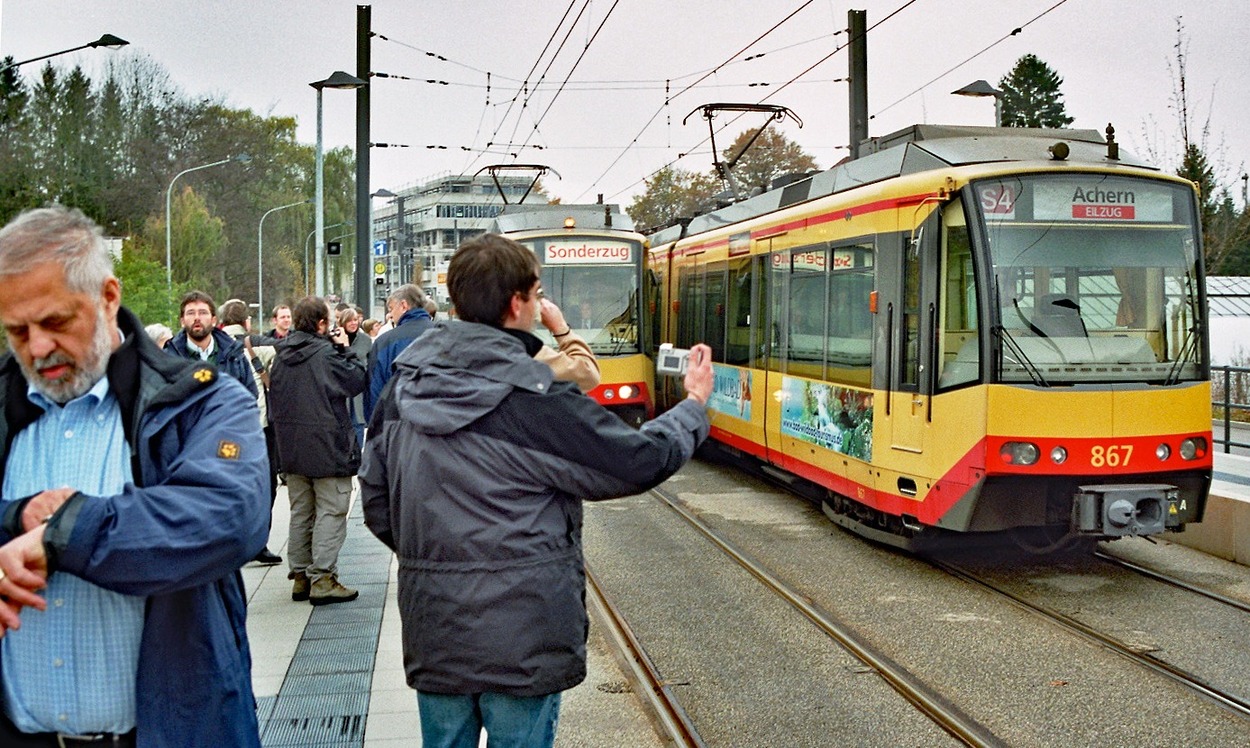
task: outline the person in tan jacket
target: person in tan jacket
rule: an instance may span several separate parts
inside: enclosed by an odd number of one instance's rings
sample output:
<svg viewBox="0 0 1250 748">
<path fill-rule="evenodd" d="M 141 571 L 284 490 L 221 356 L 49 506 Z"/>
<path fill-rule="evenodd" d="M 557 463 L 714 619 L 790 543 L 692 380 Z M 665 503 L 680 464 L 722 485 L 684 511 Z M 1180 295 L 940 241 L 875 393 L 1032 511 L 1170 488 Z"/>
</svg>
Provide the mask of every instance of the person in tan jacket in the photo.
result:
<svg viewBox="0 0 1250 748">
<path fill-rule="evenodd" d="M 557 380 L 573 382 L 585 394 L 600 384 L 601 375 L 597 361 L 585 340 L 572 331 L 559 307 L 552 301 L 542 297 L 539 321 L 555 338 L 559 350 L 544 345 L 534 357 L 538 361 L 548 364 L 552 369 Z"/>
</svg>

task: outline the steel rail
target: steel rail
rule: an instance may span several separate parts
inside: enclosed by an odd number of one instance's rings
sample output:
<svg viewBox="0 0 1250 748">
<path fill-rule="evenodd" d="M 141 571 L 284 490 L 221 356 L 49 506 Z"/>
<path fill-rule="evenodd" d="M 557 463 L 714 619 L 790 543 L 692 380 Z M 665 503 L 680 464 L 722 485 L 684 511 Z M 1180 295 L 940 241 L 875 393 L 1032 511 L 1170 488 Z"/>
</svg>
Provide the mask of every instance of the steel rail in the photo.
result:
<svg viewBox="0 0 1250 748">
<path fill-rule="evenodd" d="M 1159 660 L 1138 652 L 1126 645 L 1065 614 L 1029 601 L 1022 597 L 975 576 L 964 570 L 938 559 L 926 558 L 927 562 L 959 579 L 1002 596 L 1019 607 L 1063 628 L 1128 660 L 1164 676 L 1206 698 L 1232 713 L 1244 719 L 1250 719 L 1250 702 L 1241 697 L 1222 690 L 1201 680 L 1192 674 Z"/>
<path fill-rule="evenodd" d="M 1174 577 L 1102 551 L 1094 551 L 1094 556 L 1109 563 L 1129 570 L 1152 579 L 1162 582 L 1224 604 L 1244 612 L 1250 612 L 1250 603 L 1218 593 L 1214 591 L 1199 587 Z"/>
<path fill-rule="evenodd" d="M 642 687 L 637 691 L 651 711 L 659 727 L 670 741 L 681 748 L 704 748 L 705 744 L 669 686 L 664 680 L 619 610 L 607 596 L 588 562 L 585 566 L 589 602 L 599 621 L 603 624 L 607 634 L 622 655 L 634 684 Z"/>
<path fill-rule="evenodd" d="M 886 683 L 944 730 L 967 745 L 980 747 L 1003 746 L 1004 742 L 983 725 L 967 715 L 908 671 L 872 646 L 850 629 L 835 620 L 826 612 L 765 569 L 693 514 L 682 501 L 657 487 L 650 491 L 760 582 L 791 605 L 823 632 L 880 675 Z"/>
</svg>

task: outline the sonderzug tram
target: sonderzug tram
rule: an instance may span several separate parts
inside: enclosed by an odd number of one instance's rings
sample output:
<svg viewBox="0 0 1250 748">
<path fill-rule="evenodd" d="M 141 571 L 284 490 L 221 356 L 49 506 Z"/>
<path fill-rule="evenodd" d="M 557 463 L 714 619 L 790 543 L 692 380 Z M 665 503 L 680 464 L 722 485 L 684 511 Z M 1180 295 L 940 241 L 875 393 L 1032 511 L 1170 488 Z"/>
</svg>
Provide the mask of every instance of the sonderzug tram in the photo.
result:
<svg viewBox="0 0 1250 748">
<path fill-rule="evenodd" d="M 631 219 L 614 205 L 540 205 L 522 204 L 505 207 L 490 230 L 507 236 L 535 252 L 542 267 L 542 283 L 545 295 L 560 307 L 571 329 L 585 339 L 599 362 L 601 384 L 587 394 L 632 425 L 640 425 L 653 414 L 654 367 L 644 353 L 639 292 L 645 259 L 645 238 L 635 231 Z M 558 347 L 549 330 L 534 331 L 547 345 Z"/>
<path fill-rule="evenodd" d="M 828 516 L 866 536 L 913 547 L 945 532 L 1011 532 L 1028 545 L 1066 538 L 1155 534 L 1201 520 L 1211 476 L 1210 393 L 1202 254 L 1194 186 L 1130 157 L 1095 131 L 918 126 L 870 142 L 870 154 L 652 235 L 650 265 L 657 279 L 653 339 L 687 347 L 702 340 L 712 346 L 716 385 L 711 401 L 713 439 L 738 455 L 750 456 L 818 494 Z M 660 398 L 677 397 L 675 382 L 663 382 Z"/>
</svg>

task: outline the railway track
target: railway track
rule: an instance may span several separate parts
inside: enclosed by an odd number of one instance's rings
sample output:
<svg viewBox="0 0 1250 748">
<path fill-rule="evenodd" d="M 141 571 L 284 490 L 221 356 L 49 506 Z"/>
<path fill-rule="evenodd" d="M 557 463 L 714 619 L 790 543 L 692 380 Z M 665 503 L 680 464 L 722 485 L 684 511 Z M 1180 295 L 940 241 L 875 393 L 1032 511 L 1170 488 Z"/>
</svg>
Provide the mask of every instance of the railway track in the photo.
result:
<svg viewBox="0 0 1250 748">
<path fill-rule="evenodd" d="M 608 637 L 622 654 L 632 680 L 636 685 L 635 692 L 642 698 L 653 717 L 657 726 L 668 741 L 680 748 L 701 748 L 706 745 L 668 684 L 662 677 L 621 613 L 606 594 L 592 568 L 587 563 L 586 571 L 589 606 L 603 626 Z"/>
<path fill-rule="evenodd" d="M 1241 718 L 1250 720 L 1250 700 L 1205 681 L 1194 674 L 1137 650 L 1128 644 L 1104 633 L 1073 617 L 1035 602 L 949 562 L 930 557 L 925 560 L 935 567 L 955 577 L 1003 598 L 1015 605 L 1115 654 L 1174 682 Z M 1245 604 L 1216 594 L 1194 588 L 1178 580 L 1161 579 L 1212 598 L 1240 607 Z M 1127 568 L 1157 578 L 1165 576 L 1124 561 L 1116 560 Z"/>
<path fill-rule="evenodd" d="M 1250 603 L 1198 586 L 1159 571 L 1145 567 L 1112 554 L 1101 551 L 1095 551 L 1093 555 L 1097 558 L 1115 566 L 1167 584 L 1201 596 L 1244 612 L 1250 612 Z"/>
<path fill-rule="evenodd" d="M 712 543 L 715 547 L 874 672 L 905 699 L 942 729 L 966 745 L 982 747 L 1001 746 L 1006 744 L 982 724 L 964 713 L 910 672 L 892 660 L 797 591 L 756 562 L 703 521 L 678 498 L 658 488 L 650 492 Z M 611 603 L 588 567 L 589 586 L 594 604 L 611 618 L 611 633 L 633 667 L 635 680 L 641 684 L 642 696 L 649 702 L 666 737 L 679 745 L 702 745 L 696 729 L 690 722 L 660 673 L 656 672 L 640 643 L 630 632 L 628 624 Z"/>
</svg>

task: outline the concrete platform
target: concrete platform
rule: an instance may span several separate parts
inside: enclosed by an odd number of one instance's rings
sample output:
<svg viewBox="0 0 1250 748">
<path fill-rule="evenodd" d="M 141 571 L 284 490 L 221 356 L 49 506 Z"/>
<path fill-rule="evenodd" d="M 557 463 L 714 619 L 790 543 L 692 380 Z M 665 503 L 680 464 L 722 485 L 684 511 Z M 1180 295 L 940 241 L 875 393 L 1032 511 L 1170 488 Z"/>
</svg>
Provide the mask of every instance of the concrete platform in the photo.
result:
<svg viewBox="0 0 1250 748">
<path fill-rule="evenodd" d="M 289 505 L 284 487 L 279 488 L 268 548 L 284 557 L 284 564 L 267 567 L 249 563 L 242 571 L 249 601 L 247 629 L 253 657 L 253 684 L 263 746 L 331 746 L 347 748 L 418 748 L 422 745 L 415 693 L 405 681 L 397 603 L 396 564 L 393 554 L 365 528 L 359 504 L 354 501 L 348 517 L 348 535 L 339 559 L 339 580 L 361 592 L 356 601 L 314 608 L 307 602 L 292 602 L 285 561 L 289 522 Z M 622 745 L 655 748 L 662 746 L 639 699 L 629 690 L 628 679 L 592 618 L 588 650 L 588 677 L 581 685 L 564 693 L 556 744 L 557 748 L 615 748 Z"/>
<path fill-rule="evenodd" d="M 1250 564 L 1250 457 L 1220 453 L 1216 453 L 1212 488 L 1203 522 L 1188 526 L 1184 532 L 1166 534 L 1168 541 L 1196 549 L 1217 557 L 1243 564 Z"/>
</svg>

